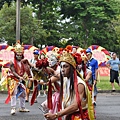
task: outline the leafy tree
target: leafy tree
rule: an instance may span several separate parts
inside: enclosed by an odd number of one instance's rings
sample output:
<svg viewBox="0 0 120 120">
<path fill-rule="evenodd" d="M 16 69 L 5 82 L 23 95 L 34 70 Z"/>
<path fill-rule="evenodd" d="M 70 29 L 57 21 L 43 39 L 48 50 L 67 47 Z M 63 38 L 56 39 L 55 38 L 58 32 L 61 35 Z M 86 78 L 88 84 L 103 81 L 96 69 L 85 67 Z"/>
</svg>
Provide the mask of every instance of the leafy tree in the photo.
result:
<svg viewBox="0 0 120 120">
<path fill-rule="evenodd" d="M 47 40 L 46 39 L 49 35 L 47 34 L 45 30 L 43 30 L 42 26 L 41 21 L 39 21 L 36 19 L 32 17 L 32 9 L 29 5 L 29 7 L 25 6 L 26 7 L 21 8 L 21 21 L 20 19 L 21 23 L 21 41 L 25 44 L 31 44 L 29 43 L 36 45 L 41 42 L 41 44 L 43 40 Z M 16 6 L 14 2 L 9 6 L 9 8 L 7 3 L 5 4 L 4 5 L 0 12 L 0 36 L 5 38 L 6 41 L 8 41 L 8 44 L 11 44 L 16 42 L 15 38 L 16 34 Z"/>
<path fill-rule="evenodd" d="M 112 19 L 116 17 L 116 15 L 118 12 L 118 2 L 116 2 L 113 0 L 108 1 L 106 0 L 73 0 L 75 1 L 69 0 L 61 0 L 61 14 L 63 14 L 63 17 L 61 18 L 66 19 L 66 17 L 69 21 L 65 23 L 67 27 L 65 27 L 63 32 L 66 31 L 67 36 L 69 35 L 76 41 L 72 41 L 73 44 L 77 44 L 81 46 L 82 47 L 87 47 L 92 44 L 97 44 L 109 49 L 113 50 L 115 46 L 114 47 L 114 43 L 116 43 L 116 39 L 117 37 L 114 29 L 112 26 L 112 22 L 111 24 Z M 113 46 L 110 45 L 112 44 Z"/>
<path fill-rule="evenodd" d="M 109 50 L 114 51 L 118 51 L 118 49 L 117 45 L 119 41 L 118 40 L 118 33 L 116 33 L 116 29 L 113 24 L 112 20 L 115 19 L 120 10 L 120 4 L 119 0 L 66 0 L 27 0 L 27 2 L 23 0 L 21 0 L 22 6 L 21 11 L 24 13 L 20 15 L 28 15 L 28 16 L 34 12 L 36 16 L 35 17 L 37 18 L 33 18 L 29 17 L 31 19 L 23 19 L 21 25 L 21 37 L 26 43 L 29 39 L 29 42 L 32 41 L 32 43 L 36 44 L 36 45 L 40 43 L 46 45 L 52 45 L 61 46 L 64 44 L 61 44 L 60 39 L 64 38 L 68 38 L 67 39 L 71 37 L 72 39 L 66 42 L 65 45 L 69 44 L 81 46 L 81 47 L 86 48 L 91 45 L 93 44 L 97 44 L 102 46 Z M 31 8 L 30 6 L 30 10 L 24 10 L 22 11 L 28 4 L 33 7 Z M 6 2 L 9 0 L 5 0 Z"/>
<path fill-rule="evenodd" d="M 3 7 L 0 11 L 0 36 L 5 38 L 6 42 L 7 40 L 9 44 L 10 44 L 14 43 L 15 39 L 15 30 L 16 32 L 15 27 L 16 29 L 15 22 L 16 18 L 15 17 L 16 13 L 15 12 L 15 6 L 13 3 L 12 7 L 8 7 L 8 6 L 7 2 L 6 5 L 5 3 Z"/>
<path fill-rule="evenodd" d="M 117 20 L 113 20 L 112 22 L 116 32 L 117 36 L 117 44 L 115 45 L 117 49 L 117 53 L 119 56 L 120 59 L 120 15 L 118 15 L 117 18 Z"/>
<path fill-rule="evenodd" d="M 35 9 L 35 11 L 37 19 L 41 20 L 43 25 L 43 29 L 46 30 L 49 35 L 49 36 L 46 40 L 44 44 L 49 46 L 50 45 L 60 46 L 59 43 L 60 45 L 59 41 L 61 34 L 59 31 L 61 27 L 59 24 L 59 22 L 58 22 L 60 14 L 58 12 L 59 5 L 60 5 L 58 1 L 56 0 L 57 1 L 51 0 L 38 0 L 40 1 L 35 0 L 31 0 L 32 4 Z"/>
<path fill-rule="evenodd" d="M 6 2 L 7 4 L 8 2 L 8 6 L 10 6 L 10 5 L 13 0 L 0 0 L 0 10 Z"/>
</svg>

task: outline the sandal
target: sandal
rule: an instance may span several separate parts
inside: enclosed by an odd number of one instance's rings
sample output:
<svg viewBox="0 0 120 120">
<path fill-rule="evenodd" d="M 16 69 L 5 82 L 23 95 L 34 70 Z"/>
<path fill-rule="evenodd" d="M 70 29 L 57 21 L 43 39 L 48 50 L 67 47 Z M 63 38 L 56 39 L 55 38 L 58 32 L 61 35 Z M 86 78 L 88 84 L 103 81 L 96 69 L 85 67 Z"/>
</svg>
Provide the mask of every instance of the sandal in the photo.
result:
<svg viewBox="0 0 120 120">
<path fill-rule="evenodd" d="M 20 107 L 19 112 L 30 112 L 30 110 L 25 108 L 21 108 Z"/>
<path fill-rule="evenodd" d="M 34 103 L 38 103 L 36 99 L 34 102 Z"/>
</svg>

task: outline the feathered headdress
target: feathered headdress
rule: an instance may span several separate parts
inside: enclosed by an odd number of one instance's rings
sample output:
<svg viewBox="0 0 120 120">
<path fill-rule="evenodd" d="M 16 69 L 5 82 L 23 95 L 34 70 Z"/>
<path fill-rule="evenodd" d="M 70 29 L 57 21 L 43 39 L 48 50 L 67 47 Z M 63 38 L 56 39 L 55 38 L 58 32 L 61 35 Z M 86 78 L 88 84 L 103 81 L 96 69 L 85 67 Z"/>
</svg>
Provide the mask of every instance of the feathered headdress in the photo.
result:
<svg viewBox="0 0 120 120">
<path fill-rule="evenodd" d="M 23 45 L 20 44 L 20 40 L 18 40 L 14 46 L 13 45 L 14 49 L 13 51 L 17 53 L 19 52 L 23 53 L 24 52 L 24 48 Z"/>
</svg>

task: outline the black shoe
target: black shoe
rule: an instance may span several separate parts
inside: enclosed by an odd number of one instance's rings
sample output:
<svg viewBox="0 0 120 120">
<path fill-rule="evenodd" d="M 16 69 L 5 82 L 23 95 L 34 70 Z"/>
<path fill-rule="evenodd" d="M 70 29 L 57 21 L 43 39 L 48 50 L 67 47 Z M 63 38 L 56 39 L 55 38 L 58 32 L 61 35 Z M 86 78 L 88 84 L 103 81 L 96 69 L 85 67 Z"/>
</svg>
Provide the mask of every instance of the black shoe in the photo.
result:
<svg viewBox="0 0 120 120">
<path fill-rule="evenodd" d="M 115 92 L 117 90 L 112 90 L 112 92 Z"/>
<path fill-rule="evenodd" d="M 27 100 L 25 100 L 25 102 L 30 102 Z"/>
<path fill-rule="evenodd" d="M 94 107 L 96 107 L 96 102 L 93 103 Z"/>
</svg>

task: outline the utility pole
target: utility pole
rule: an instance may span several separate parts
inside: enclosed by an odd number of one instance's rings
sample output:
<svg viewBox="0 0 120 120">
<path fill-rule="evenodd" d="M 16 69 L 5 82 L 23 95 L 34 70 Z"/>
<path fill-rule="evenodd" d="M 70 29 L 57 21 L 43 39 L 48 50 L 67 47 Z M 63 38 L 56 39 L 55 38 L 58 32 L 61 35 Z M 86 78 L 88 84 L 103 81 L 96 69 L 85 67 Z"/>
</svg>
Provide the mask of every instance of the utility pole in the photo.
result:
<svg viewBox="0 0 120 120">
<path fill-rule="evenodd" d="M 19 40 L 20 40 L 20 0 L 16 0 L 16 41 Z"/>
</svg>

